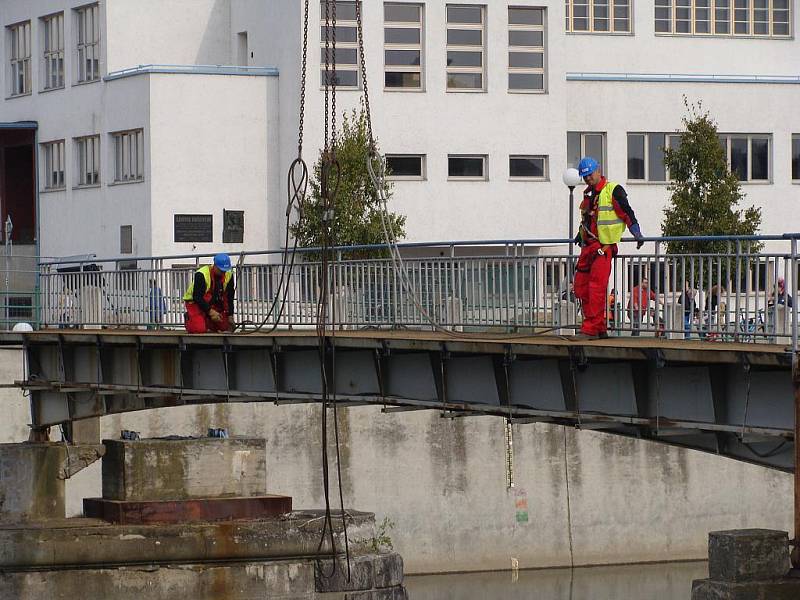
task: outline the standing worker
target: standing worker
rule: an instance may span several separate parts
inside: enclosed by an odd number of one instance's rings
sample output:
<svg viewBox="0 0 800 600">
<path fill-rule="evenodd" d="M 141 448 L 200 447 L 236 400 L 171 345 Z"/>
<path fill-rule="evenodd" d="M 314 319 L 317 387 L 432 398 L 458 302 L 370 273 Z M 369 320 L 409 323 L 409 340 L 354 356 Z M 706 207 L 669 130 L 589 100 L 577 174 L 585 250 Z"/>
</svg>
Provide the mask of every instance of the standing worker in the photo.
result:
<svg viewBox="0 0 800 600">
<path fill-rule="evenodd" d="M 185 316 L 185 326 L 188 333 L 227 332 L 233 331 L 234 298 L 235 288 L 230 257 L 222 252 L 214 257 L 213 265 L 206 265 L 200 268 L 195 272 L 193 280 L 183 297 L 186 309 Z"/>
<path fill-rule="evenodd" d="M 590 157 L 583 157 L 578 167 L 579 174 L 588 186 L 584 192 L 584 197 L 580 207 L 582 218 L 576 241 L 582 248 L 576 267 L 574 286 L 575 296 L 582 302 L 583 323 L 578 336 L 607 338 L 606 309 L 608 281 L 611 272 L 612 260 L 617 253 L 617 246 L 627 226 L 637 241 L 637 250 L 645 243 L 634 213 L 628 202 L 627 194 L 621 185 L 609 181 L 603 176 L 598 162 Z"/>
</svg>

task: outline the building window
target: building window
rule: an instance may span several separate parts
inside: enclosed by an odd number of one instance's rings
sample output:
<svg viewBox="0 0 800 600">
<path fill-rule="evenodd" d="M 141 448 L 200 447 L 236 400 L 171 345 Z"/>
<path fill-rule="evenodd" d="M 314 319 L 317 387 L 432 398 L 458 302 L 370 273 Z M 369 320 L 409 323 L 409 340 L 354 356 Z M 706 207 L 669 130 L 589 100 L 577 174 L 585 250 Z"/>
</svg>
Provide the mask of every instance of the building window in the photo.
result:
<svg viewBox="0 0 800 600">
<path fill-rule="evenodd" d="M 447 5 L 447 63 L 447 89 L 457 91 L 483 91 L 485 87 L 484 57 L 485 53 L 485 7 L 475 5 L 469 6 Z"/>
<path fill-rule="evenodd" d="M 64 84 L 64 13 L 60 13 L 42 18 L 43 51 L 44 67 L 43 71 L 44 79 L 43 89 L 47 90 L 62 88 Z"/>
<path fill-rule="evenodd" d="M 30 20 L 29 21 L 8 27 L 10 38 L 11 96 L 30 94 L 32 89 L 31 78 L 31 27 Z"/>
<path fill-rule="evenodd" d="M 726 154 L 730 171 L 735 174 L 740 181 L 769 182 L 771 177 L 771 136 L 763 134 L 719 134 L 719 141 Z"/>
<path fill-rule="evenodd" d="M 655 33 L 686 35 L 747 36 L 770 37 L 791 37 L 791 0 L 655 0 Z"/>
<path fill-rule="evenodd" d="M 657 133 L 629 133 L 627 137 L 627 177 L 628 181 L 664 182 L 670 180 L 664 161 L 664 148 L 677 149 L 680 145 L 681 136 L 677 134 Z"/>
<path fill-rule="evenodd" d="M 326 5 L 324 1 L 320 3 L 321 43 L 320 63 L 321 75 L 321 86 L 325 86 L 326 74 L 325 70 L 326 58 L 326 52 L 325 43 L 327 34 L 329 40 L 328 59 L 332 73 L 329 77 L 328 85 L 335 85 L 339 88 L 346 88 L 357 89 L 359 85 L 358 35 L 356 17 L 356 3 L 351 1 L 336 0 L 335 4 L 336 16 L 336 29 L 326 27 Z M 336 40 L 335 58 L 332 47 L 334 33 Z M 331 10 L 330 19 L 333 20 L 333 11 Z"/>
<path fill-rule="evenodd" d="M 509 26 L 508 85 L 510 91 L 545 91 L 545 8 L 509 8 Z"/>
<path fill-rule="evenodd" d="M 510 179 L 528 180 L 546 180 L 548 177 L 547 162 L 547 156 L 527 156 L 519 155 L 519 156 L 509 156 L 509 175 Z"/>
<path fill-rule="evenodd" d="M 605 133 L 567 132 L 568 162 L 567 166 L 576 168 L 582 157 L 589 156 L 595 158 L 603 169 L 605 165 Z"/>
<path fill-rule="evenodd" d="M 64 140 L 60 140 L 42 144 L 44 169 L 44 190 L 53 190 L 64 189 L 65 185 L 65 144 Z"/>
<path fill-rule="evenodd" d="M 792 179 L 796 181 L 800 181 L 800 134 L 794 134 L 792 137 L 792 160 L 791 164 L 792 172 Z"/>
<path fill-rule="evenodd" d="M 99 184 L 100 162 L 100 136 L 94 135 L 75 139 L 76 155 L 77 155 L 78 183 L 79 186 L 91 186 Z"/>
<path fill-rule="evenodd" d="M 566 31 L 577 33 L 631 33 L 631 0 L 565 0 Z"/>
<path fill-rule="evenodd" d="M 99 6 L 96 4 L 76 9 L 77 24 L 76 28 L 77 37 L 78 83 L 97 81 L 100 76 L 100 35 Z"/>
<path fill-rule="evenodd" d="M 423 75 L 422 58 L 423 6 L 418 4 L 384 3 L 384 18 L 385 22 L 384 37 L 385 88 L 390 89 L 405 89 L 418 90 L 422 89 Z"/>
<path fill-rule="evenodd" d="M 396 154 L 392 155 L 387 154 L 385 157 L 386 160 L 387 174 L 390 178 L 400 180 L 421 180 L 425 179 L 425 155 Z"/>
<path fill-rule="evenodd" d="M 132 235 L 132 225 L 124 225 L 120 227 L 120 254 L 132 254 L 133 250 Z"/>
<path fill-rule="evenodd" d="M 486 169 L 487 155 L 448 155 L 448 177 L 453 179 L 466 180 L 479 180 L 483 181 L 487 180 Z"/>
<path fill-rule="evenodd" d="M 144 172 L 143 129 L 113 133 L 115 163 L 114 182 L 124 182 L 143 181 Z"/>
</svg>

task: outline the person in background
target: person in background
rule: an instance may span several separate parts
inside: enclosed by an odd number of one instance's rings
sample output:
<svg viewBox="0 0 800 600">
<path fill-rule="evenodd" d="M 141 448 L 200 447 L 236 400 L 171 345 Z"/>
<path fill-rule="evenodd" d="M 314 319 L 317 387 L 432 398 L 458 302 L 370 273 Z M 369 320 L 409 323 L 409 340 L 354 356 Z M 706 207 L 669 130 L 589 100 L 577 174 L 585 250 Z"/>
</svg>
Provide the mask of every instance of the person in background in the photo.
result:
<svg viewBox="0 0 800 600">
<path fill-rule="evenodd" d="M 695 314 L 696 298 L 696 290 L 692 288 L 688 281 L 685 281 L 683 292 L 679 300 L 679 302 L 683 308 L 684 332 L 685 339 L 690 339 L 691 335 L 692 322 Z"/>
<path fill-rule="evenodd" d="M 148 329 L 160 329 L 163 323 L 164 317 L 166 313 L 166 303 L 162 289 L 158 285 L 155 279 L 150 279 L 149 286 L 149 318 Z"/>
<path fill-rule="evenodd" d="M 213 265 L 206 265 L 200 268 L 195 272 L 193 280 L 183 297 L 186 309 L 185 316 L 185 326 L 188 333 L 227 332 L 233 332 L 233 325 L 235 286 L 230 256 L 221 253 L 214 257 Z"/>
<path fill-rule="evenodd" d="M 775 289 L 770 294 L 768 305 L 773 306 L 776 304 L 785 306 L 788 308 L 793 308 L 793 299 L 791 295 L 787 293 L 785 285 L 785 279 L 782 277 L 778 277 Z"/>
<path fill-rule="evenodd" d="M 649 313 L 650 302 L 656 300 L 656 295 L 649 287 L 649 282 L 647 277 L 642 277 L 639 284 L 633 287 L 629 301 L 628 310 L 633 329 L 632 336 L 639 336 L 640 332 L 640 327 L 644 317 Z"/>
<path fill-rule="evenodd" d="M 612 289 L 608 297 L 606 319 L 609 327 L 613 328 L 616 327 L 616 309 L 617 293 L 615 288 Z"/>
</svg>

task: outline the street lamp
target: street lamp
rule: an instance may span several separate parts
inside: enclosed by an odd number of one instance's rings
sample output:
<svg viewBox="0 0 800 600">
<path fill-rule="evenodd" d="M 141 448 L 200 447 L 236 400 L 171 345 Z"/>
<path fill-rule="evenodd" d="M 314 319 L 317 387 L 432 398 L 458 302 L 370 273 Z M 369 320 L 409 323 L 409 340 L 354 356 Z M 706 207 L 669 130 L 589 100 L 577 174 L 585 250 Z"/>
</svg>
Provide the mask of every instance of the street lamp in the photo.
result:
<svg viewBox="0 0 800 600">
<path fill-rule="evenodd" d="M 574 246 L 572 228 L 574 225 L 573 221 L 574 201 L 574 190 L 576 186 L 582 183 L 582 179 L 579 174 L 578 170 L 574 168 L 567 168 L 564 172 L 562 178 L 564 183 L 569 189 L 570 196 L 569 199 L 569 213 L 568 236 L 570 240 L 569 245 L 570 268 L 574 252 Z"/>
</svg>

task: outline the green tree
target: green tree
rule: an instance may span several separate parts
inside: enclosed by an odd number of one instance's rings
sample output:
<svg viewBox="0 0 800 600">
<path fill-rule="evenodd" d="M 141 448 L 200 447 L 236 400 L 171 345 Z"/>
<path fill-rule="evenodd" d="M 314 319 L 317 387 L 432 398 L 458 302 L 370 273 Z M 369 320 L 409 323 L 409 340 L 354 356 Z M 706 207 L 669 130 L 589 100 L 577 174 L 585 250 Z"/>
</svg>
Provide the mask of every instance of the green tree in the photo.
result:
<svg viewBox="0 0 800 600">
<path fill-rule="evenodd" d="M 729 170 L 725 151 L 718 139 L 717 125 L 700 103 L 691 106 L 684 97 L 688 115 L 683 118 L 684 129 L 681 133 L 679 147 L 664 149 L 664 161 L 672 179 L 668 187 L 671 196 L 661 226 L 663 236 L 753 235 L 757 233 L 761 222 L 761 208 L 751 207 L 742 210 L 737 207 L 744 197 L 737 176 Z M 708 254 L 728 251 L 728 243 L 723 241 L 705 242 L 689 242 L 669 242 L 666 250 L 670 253 L 701 253 Z M 756 251 L 761 247 L 754 243 L 749 249 Z"/>
<path fill-rule="evenodd" d="M 351 245 L 382 244 L 386 241 L 381 221 L 382 203 L 368 171 L 367 164 L 370 148 L 366 114 L 363 108 L 343 117 L 341 133 L 336 139 L 335 154 L 340 170 L 338 187 L 333 200 L 334 209 L 331 226 L 332 246 Z M 313 175 L 310 181 L 311 195 L 306 200 L 299 219 L 291 227 L 291 232 L 295 237 L 300 247 L 320 247 L 323 240 L 323 218 L 324 214 L 321 184 L 324 157 L 323 150 L 313 168 Z M 384 216 L 393 229 L 398 240 L 404 237 L 406 217 L 390 212 Z M 363 258 L 381 256 L 381 252 L 360 251 L 347 253 L 345 258 Z M 387 198 L 391 197 L 393 185 L 384 180 L 384 192 Z M 317 260 L 319 255 L 309 255 L 308 259 Z"/>
</svg>

